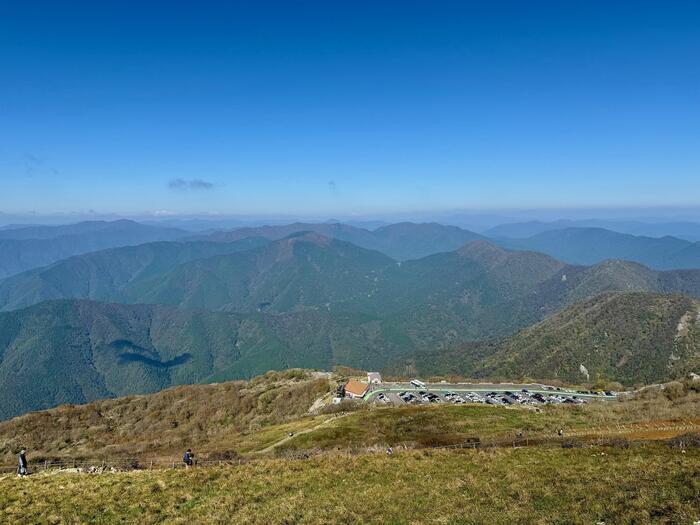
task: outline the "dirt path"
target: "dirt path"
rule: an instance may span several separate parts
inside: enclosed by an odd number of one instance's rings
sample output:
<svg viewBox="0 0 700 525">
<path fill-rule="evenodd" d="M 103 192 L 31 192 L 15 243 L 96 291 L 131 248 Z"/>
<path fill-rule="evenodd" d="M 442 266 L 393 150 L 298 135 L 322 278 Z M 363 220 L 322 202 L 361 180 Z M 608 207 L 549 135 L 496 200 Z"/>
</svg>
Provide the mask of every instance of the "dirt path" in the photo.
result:
<svg viewBox="0 0 700 525">
<path fill-rule="evenodd" d="M 312 432 L 328 424 L 333 421 L 335 421 L 350 414 L 351 413 L 343 413 L 345 414 L 336 415 L 327 419 L 316 425 L 307 429 L 299 431 L 290 436 L 291 435 L 286 436 L 282 439 L 272 444 L 265 448 L 255 452 L 255 454 L 262 454 L 267 453 L 271 451 L 277 447 L 289 441 L 295 437 L 304 434 Z"/>
</svg>

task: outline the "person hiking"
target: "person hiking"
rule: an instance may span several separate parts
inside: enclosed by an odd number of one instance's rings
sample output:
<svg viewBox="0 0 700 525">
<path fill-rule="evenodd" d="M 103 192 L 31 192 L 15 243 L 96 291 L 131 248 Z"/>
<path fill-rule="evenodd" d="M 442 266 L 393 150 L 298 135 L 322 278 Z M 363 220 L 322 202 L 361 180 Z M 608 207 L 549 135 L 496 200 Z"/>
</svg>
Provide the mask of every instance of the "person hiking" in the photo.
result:
<svg viewBox="0 0 700 525">
<path fill-rule="evenodd" d="M 27 475 L 27 466 L 26 451 L 27 450 L 23 449 L 20 451 L 18 465 L 18 474 L 21 478 Z"/>
<path fill-rule="evenodd" d="M 185 464 L 187 469 L 188 468 L 194 465 L 194 456 L 191 450 L 192 449 L 187 449 L 183 456 L 183 461 Z"/>
</svg>

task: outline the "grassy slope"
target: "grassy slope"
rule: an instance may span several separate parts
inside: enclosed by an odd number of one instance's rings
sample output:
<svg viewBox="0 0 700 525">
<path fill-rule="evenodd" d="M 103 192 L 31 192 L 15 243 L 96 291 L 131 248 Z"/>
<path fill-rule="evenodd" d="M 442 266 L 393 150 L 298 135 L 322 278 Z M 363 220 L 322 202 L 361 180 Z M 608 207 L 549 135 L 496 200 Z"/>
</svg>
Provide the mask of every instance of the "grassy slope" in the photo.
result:
<svg viewBox="0 0 700 525">
<path fill-rule="evenodd" d="M 40 449 L 55 446 L 70 458 L 82 451 L 137 453 L 141 459 L 167 454 L 176 462 L 184 446 L 191 446 L 201 459 L 220 457 L 226 451 L 248 452 L 249 461 L 238 466 L 96 474 L 41 472 L 24 479 L 0 474 L 0 516 L 9 522 L 44 523 L 241 523 L 570 523 L 690 523 L 700 516 L 700 448 L 683 451 L 662 444 L 634 443 L 628 448 L 602 446 L 568 449 L 552 446 L 471 450 L 444 450 L 424 448 L 477 436 L 487 441 L 523 431 L 529 436 L 550 435 L 563 426 L 568 435 L 583 436 L 634 422 L 624 434 L 639 439 L 651 438 L 639 429 L 652 424 L 698 423 L 700 397 L 696 383 L 671 383 L 664 390 L 648 389 L 632 401 L 593 404 L 579 407 L 551 406 L 538 411 L 481 406 L 413 406 L 356 411 L 339 416 L 304 416 L 309 402 L 329 389 L 328 379 L 311 380 L 300 371 L 267 375 L 248 383 L 182 387 L 158 394 L 106 401 L 80 407 L 64 407 L 0 424 L 0 441 L 9 455 L 21 442 L 10 438 L 32 436 L 29 463 L 35 463 Z M 289 452 L 321 451 L 306 460 L 286 459 Z M 278 442 L 277 458 L 253 453 Z M 396 445 L 393 457 L 372 451 L 388 444 Z M 55 438 L 67 435 L 71 442 L 55 442 Z"/>
<path fill-rule="evenodd" d="M 544 523 L 590 524 L 599 521 L 611 523 L 690 523 L 700 516 L 700 449 L 691 449 L 684 454 L 664 446 L 648 446 L 625 449 L 505 449 L 486 451 L 425 451 L 399 452 L 392 457 L 376 454 L 355 456 L 327 455 L 304 461 L 264 460 L 233 468 L 173 470 L 97 475 L 54 475 L 0 479 L 0 513 L 11 522 L 117 523 L 125 521 L 142 523 L 334 523 L 482 523 L 487 524 Z"/>
<path fill-rule="evenodd" d="M 300 370 L 280 373 L 270 373 L 248 382 L 239 381 L 217 385 L 196 385 L 179 387 L 151 395 L 100 401 L 86 405 L 61 407 L 20 417 L 0 424 L 0 457 L 3 463 L 14 463 L 14 454 L 23 446 L 29 447 L 33 462 L 47 458 L 100 458 L 135 457 L 142 459 L 177 460 L 183 448 L 192 447 L 205 459 L 230 454 L 254 455 L 273 445 L 270 453 L 282 455 L 301 452 L 347 449 L 365 450 L 374 446 L 399 445 L 418 448 L 460 443 L 477 436 L 483 443 L 509 441 L 520 431 L 530 440 L 552 440 L 558 428 L 565 428 L 568 436 L 608 437 L 642 432 L 629 424 L 645 427 L 700 425 L 700 394 L 677 383 L 672 397 L 651 391 L 644 397 L 630 401 L 605 402 L 579 406 L 546 406 L 537 411 L 521 407 L 505 408 L 480 405 L 443 405 L 388 407 L 362 405 L 354 412 L 308 416 L 307 411 L 317 398 L 329 395 L 335 379 L 313 379 Z M 641 435 L 637 438 L 669 437 Z M 286 439 L 290 432 L 296 433 L 291 439 Z"/>
<path fill-rule="evenodd" d="M 519 407 L 508 409 L 484 405 L 409 406 L 377 409 L 350 414 L 312 432 L 295 437 L 280 447 L 280 451 L 297 450 L 301 451 L 352 447 L 360 449 L 369 446 L 404 445 L 411 447 L 426 447 L 460 444 L 475 436 L 483 442 L 510 440 L 521 430 L 529 439 L 548 439 L 554 437 L 558 429 L 564 428 L 568 434 L 602 436 L 632 423 L 644 426 L 658 423 L 683 425 L 690 421 L 700 426 L 700 394 L 690 394 L 674 401 L 662 397 L 624 402 L 598 403 L 581 406 L 546 406 L 537 411 Z"/>
<path fill-rule="evenodd" d="M 35 461 L 44 457 L 94 458 L 119 456 L 140 457 L 151 455 L 179 455 L 182 449 L 192 446 L 210 452 L 234 449 L 238 452 L 261 448 L 287 434 L 290 421 L 296 430 L 315 424 L 312 419 L 302 419 L 313 402 L 331 390 L 328 379 L 315 379 L 303 370 L 291 370 L 278 373 L 272 372 L 248 382 L 240 381 L 211 385 L 195 385 L 172 388 L 155 394 L 97 401 L 88 405 L 66 406 L 25 415 L 0 424 L 0 456 L 10 463 L 15 452 L 23 446 L 31 450 Z"/>
</svg>

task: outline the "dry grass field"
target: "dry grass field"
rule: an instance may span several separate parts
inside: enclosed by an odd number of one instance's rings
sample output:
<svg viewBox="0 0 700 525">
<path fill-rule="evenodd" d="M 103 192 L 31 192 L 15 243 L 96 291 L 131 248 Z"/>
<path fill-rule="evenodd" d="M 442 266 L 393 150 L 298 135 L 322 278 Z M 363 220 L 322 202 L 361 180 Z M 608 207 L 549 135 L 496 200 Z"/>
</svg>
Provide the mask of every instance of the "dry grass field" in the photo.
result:
<svg viewBox="0 0 700 525">
<path fill-rule="evenodd" d="M 12 474 L 0 475 L 0 523 L 286 523 L 497 524 L 692 523 L 700 518 L 700 438 L 684 439 L 684 447 L 670 446 L 668 439 L 700 428 L 700 395 L 697 383 L 685 382 L 649 389 L 632 398 L 574 406 L 512 407 L 439 405 L 391 407 L 356 404 L 308 415 L 308 407 L 331 391 L 333 382 L 302 371 L 271 374 L 246 382 L 180 387 L 152 395 L 102 401 L 83 406 L 66 406 L 0 423 L 0 446 L 9 464 L 19 445 L 28 443 L 31 475 L 21 480 Z M 109 461 L 124 454 L 138 458 L 142 470 L 94 473 L 40 469 L 45 458 Z M 193 447 L 202 463 L 194 469 L 172 468 L 186 446 Z M 479 449 L 444 448 L 478 439 Z M 392 457 L 383 452 L 389 444 L 395 448 Z M 556 436 L 559 428 L 565 428 L 565 437 Z"/>
<path fill-rule="evenodd" d="M 568 449 L 557 447 L 449 451 L 425 450 L 398 451 L 389 457 L 382 453 L 354 455 L 346 454 L 325 454 L 305 460 L 263 459 L 236 467 L 174 469 L 108 474 L 48 473 L 21 479 L 11 476 L 0 479 L 0 515 L 4 523 L 154 523 L 327 524 L 378 523 L 407 524 L 596 524 L 648 523 L 691 524 L 700 517 L 700 448 L 683 451 L 660 444 L 626 447 L 592 447 Z"/>
</svg>

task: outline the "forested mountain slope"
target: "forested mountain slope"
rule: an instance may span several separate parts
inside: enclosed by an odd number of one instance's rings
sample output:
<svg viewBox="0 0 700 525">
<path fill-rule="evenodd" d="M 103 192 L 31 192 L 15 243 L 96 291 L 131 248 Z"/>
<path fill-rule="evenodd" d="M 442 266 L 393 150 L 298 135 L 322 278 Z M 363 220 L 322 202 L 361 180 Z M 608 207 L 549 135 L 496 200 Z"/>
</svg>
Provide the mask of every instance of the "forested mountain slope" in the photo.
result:
<svg viewBox="0 0 700 525">
<path fill-rule="evenodd" d="M 107 397 L 152 392 L 177 384 L 218 381 L 249 377 L 274 369 L 280 370 L 295 367 L 331 369 L 337 363 L 376 369 L 407 350 L 395 343 L 376 320 L 309 311 L 281 315 L 253 314 L 247 315 L 184 309 L 154 305 L 128 305 L 64 300 L 45 302 L 25 309 L 0 314 L 0 419 L 63 403 L 81 403 Z"/>
<path fill-rule="evenodd" d="M 693 269 L 700 269 L 700 242 L 693 242 L 669 236 L 659 237 L 638 236 L 615 232 L 601 228 L 567 228 L 559 230 L 546 231 L 525 239 L 502 239 L 497 241 L 504 246 L 517 249 L 528 249 L 546 253 L 563 261 L 574 264 L 595 264 L 608 259 L 622 259 L 636 262 L 658 270 Z"/>
<path fill-rule="evenodd" d="M 22 273 L 0 281 L 0 310 L 11 310 L 28 306 L 45 300 L 77 298 L 112 301 L 131 301 L 129 289 L 155 278 L 185 263 L 198 259 L 233 253 L 265 245 L 268 241 L 261 238 L 247 238 L 236 242 L 220 243 L 200 241 L 192 242 L 157 242 L 97 251 L 64 259 L 49 266 Z"/>
<path fill-rule="evenodd" d="M 626 385 L 645 384 L 671 380 L 700 370 L 700 301 L 686 296 L 645 293 L 615 293 L 601 295 L 572 305 L 540 322 L 519 332 L 500 342 L 461 344 L 445 350 L 419 353 L 405 363 L 407 370 L 427 374 L 456 374 L 475 377 L 558 379 L 572 383 L 594 382 L 601 379 L 618 381 Z"/>
<path fill-rule="evenodd" d="M 75 255 L 114 247 L 135 245 L 148 242 L 174 240 L 184 237 L 188 234 L 182 230 L 146 225 L 126 220 L 108 222 L 100 221 L 81 223 L 75 225 L 50 227 L 38 226 L 0 231 L 0 279 L 32 269 L 48 265 L 59 260 Z"/>
<path fill-rule="evenodd" d="M 252 227 L 213 233 L 206 239 L 218 241 L 228 241 L 257 236 L 277 240 L 295 233 L 310 231 L 329 237 L 349 242 L 363 248 L 379 251 L 397 260 L 415 259 L 441 252 L 452 251 L 471 241 L 484 238 L 475 233 L 455 226 L 449 226 L 436 223 L 419 223 L 403 222 L 380 227 L 372 231 L 340 223 L 295 223 L 291 225 Z"/>
</svg>

